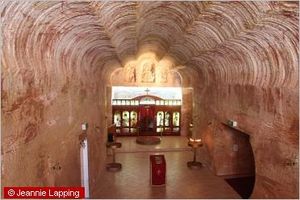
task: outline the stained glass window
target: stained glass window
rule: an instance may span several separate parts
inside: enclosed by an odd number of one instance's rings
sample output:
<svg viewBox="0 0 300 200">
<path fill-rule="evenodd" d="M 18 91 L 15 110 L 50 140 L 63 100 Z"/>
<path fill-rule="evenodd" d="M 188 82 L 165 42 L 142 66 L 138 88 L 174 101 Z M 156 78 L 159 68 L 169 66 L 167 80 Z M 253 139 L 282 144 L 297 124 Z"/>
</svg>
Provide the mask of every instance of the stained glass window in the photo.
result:
<svg viewBox="0 0 300 200">
<path fill-rule="evenodd" d="M 125 126 L 129 126 L 129 112 L 127 111 L 123 111 L 122 114 L 123 121 L 122 122 L 122 126 L 124 127 Z"/>
<path fill-rule="evenodd" d="M 163 130 L 163 125 L 164 113 L 163 111 L 159 111 L 158 113 L 157 111 L 156 120 L 156 125 L 157 127 L 156 132 L 162 132 Z"/>
<path fill-rule="evenodd" d="M 165 112 L 165 126 L 170 126 L 170 113 L 169 112 Z"/>
<path fill-rule="evenodd" d="M 174 112 L 173 115 L 173 126 L 179 126 L 180 122 L 179 124 L 180 120 L 180 116 L 179 112 Z"/>
<path fill-rule="evenodd" d="M 117 110 L 114 114 L 114 124 L 118 127 L 122 126 L 121 125 L 121 113 L 118 111 Z"/>
<path fill-rule="evenodd" d="M 160 111 L 158 112 L 157 113 L 157 126 L 163 126 L 163 124 L 164 112 Z"/>
<path fill-rule="evenodd" d="M 135 111 L 131 111 L 130 115 L 131 114 L 130 116 L 131 120 L 131 125 L 129 126 L 134 127 L 135 127 L 137 123 L 137 112 Z"/>
</svg>

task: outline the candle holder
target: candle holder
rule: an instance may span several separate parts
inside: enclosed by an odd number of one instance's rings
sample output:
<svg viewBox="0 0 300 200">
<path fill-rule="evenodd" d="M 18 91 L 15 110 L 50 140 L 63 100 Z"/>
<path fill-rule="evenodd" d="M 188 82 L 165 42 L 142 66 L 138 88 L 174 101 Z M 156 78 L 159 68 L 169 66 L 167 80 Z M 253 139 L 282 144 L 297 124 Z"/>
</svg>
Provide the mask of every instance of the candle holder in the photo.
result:
<svg viewBox="0 0 300 200">
<path fill-rule="evenodd" d="M 193 137 L 193 125 L 192 121 L 189 125 L 189 128 L 188 137 Z"/>
<path fill-rule="evenodd" d="M 114 142 L 110 143 L 107 143 L 107 147 L 112 149 L 113 162 L 109 163 L 106 165 L 106 169 L 109 171 L 115 171 L 113 172 L 120 171 L 122 168 L 122 164 L 117 162 L 116 161 L 115 155 L 115 151 L 117 148 L 121 148 L 122 144 L 118 142 Z"/>
<path fill-rule="evenodd" d="M 203 144 L 202 145 L 202 140 L 200 139 L 189 138 L 188 145 L 188 146 L 192 147 L 193 151 L 193 161 L 191 161 L 187 162 L 187 166 L 192 169 L 198 169 L 202 167 L 202 163 L 197 161 L 196 158 L 196 154 L 197 148 L 201 147 Z"/>
</svg>

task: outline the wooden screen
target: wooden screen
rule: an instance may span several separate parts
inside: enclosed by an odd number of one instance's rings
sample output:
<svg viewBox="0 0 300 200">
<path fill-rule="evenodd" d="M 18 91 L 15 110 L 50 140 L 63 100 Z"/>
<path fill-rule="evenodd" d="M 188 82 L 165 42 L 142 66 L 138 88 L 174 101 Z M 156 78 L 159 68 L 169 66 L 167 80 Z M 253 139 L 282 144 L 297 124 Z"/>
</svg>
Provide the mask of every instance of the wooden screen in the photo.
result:
<svg viewBox="0 0 300 200">
<path fill-rule="evenodd" d="M 181 109 L 181 100 L 177 99 L 162 99 L 158 97 L 147 95 L 129 99 L 113 99 L 113 116 L 112 123 L 116 124 L 116 133 L 119 135 L 129 136 L 130 135 L 134 136 L 139 135 L 180 135 Z"/>
</svg>

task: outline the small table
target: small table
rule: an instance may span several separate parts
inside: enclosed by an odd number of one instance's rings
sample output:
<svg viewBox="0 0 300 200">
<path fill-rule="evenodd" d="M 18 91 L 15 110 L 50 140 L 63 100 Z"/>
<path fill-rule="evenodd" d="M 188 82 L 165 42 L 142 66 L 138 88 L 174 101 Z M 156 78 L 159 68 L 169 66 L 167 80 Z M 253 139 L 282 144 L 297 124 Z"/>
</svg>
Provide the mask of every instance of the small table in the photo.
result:
<svg viewBox="0 0 300 200">
<path fill-rule="evenodd" d="M 106 148 L 107 147 L 112 149 L 113 162 L 106 165 L 106 169 L 109 171 L 117 171 L 121 170 L 122 166 L 122 164 L 121 163 L 117 163 L 115 159 L 115 151 L 117 148 L 121 148 L 122 144 L 119 142 L 109 142 L 106 144 Z"/>
<path fill-rule="evenodd" d="M 201 147 L 203 145 L 201 139 L 197 139 L 189 138 L 188 146 L 192 147 L 194 153 L 193 160 L 194 161 L 191 161 L 187 162 L 187 166 L 192 169 L 200 169 L 202 167 L 202 163 L 197 161 L 196 160 L 196 154 L 197 148 Z"/>
</svg>

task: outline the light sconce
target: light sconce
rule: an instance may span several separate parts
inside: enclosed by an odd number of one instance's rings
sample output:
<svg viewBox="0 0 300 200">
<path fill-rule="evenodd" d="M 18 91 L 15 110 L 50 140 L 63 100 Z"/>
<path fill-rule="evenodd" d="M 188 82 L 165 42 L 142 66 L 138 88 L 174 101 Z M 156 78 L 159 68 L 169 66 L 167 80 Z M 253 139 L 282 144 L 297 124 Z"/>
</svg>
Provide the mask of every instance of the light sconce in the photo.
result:
<svg viewBox="0 0 300 200">
<path fill-rule="evenodd" d="M 85 145 L 85 141 L 87 138 L 87 134 L 88 124 L 89 123 L 85 122 L 81 124 L 81 129 L 82 131 L 80 135 L 79 134 L 79 139 L 81 147 L 85 148 L 83 147 L 87 146 Z"/>
<path fill-rule="evenodd" d="M 201 141 L 201 139 L 199 139 L 189 138 L 189 142 L 194 143 L 200 143 Z"/>
<path fill-rule="evenodd" d="M 88 127 L 88 123 L 86 122 L 85 122 L 81 124 L 81 127 L 82 131 L 87 131 Z"/>
<path fill-rule="evenodd" d="M 232 127 L 237 127 L 237 122 L 233 120 L 228 120 L 227 124 Z"/>
</svg>

